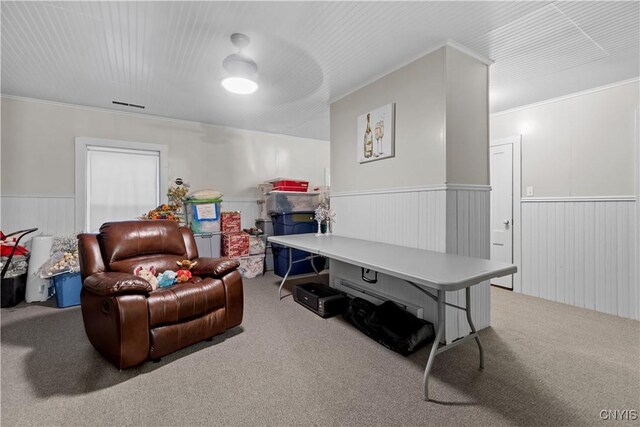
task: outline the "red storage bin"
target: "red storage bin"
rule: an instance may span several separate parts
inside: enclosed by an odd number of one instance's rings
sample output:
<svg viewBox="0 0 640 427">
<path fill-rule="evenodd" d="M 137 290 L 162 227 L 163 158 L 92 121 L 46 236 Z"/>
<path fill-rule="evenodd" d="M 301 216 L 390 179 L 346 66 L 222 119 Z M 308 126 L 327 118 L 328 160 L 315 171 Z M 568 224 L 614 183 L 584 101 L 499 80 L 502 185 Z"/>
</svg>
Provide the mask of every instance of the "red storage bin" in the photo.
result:
<svg viewBox="0 0 640 427">
<path fill-rule="evenodd" d="M 306 192 L 308 189 L 308 185 L 309 185 L 308 181 L 296 180 L 287 179 L 279 178 L 275 180 L 269 181 L 273 186 L 273 190 L 282 191 L 295 191 Z"/>
</svg>

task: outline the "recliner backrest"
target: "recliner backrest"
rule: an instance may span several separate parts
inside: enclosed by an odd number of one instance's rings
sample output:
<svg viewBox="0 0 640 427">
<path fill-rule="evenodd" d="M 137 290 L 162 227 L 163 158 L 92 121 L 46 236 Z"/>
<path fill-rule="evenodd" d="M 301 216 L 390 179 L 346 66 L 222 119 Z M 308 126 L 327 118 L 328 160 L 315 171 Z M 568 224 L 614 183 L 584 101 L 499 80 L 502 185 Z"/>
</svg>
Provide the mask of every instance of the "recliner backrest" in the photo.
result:
<svg viewBox="0 0 640 427">
<path fill-rule="evenodd" d="M 138 220 L 134 221 L 109 222 L 102 225 L 97 237 L 101 250 L 106 271 L 114 271 L 132 273 L 136 266 L 141 265 L 147 268 L 153 266 L 160 272 L 169 269 L 175 270 L 177 266 L 176 262 L 185 259 L 192 259 L 198 256 L 192 234 L 180 229 L 176 222 L 160 220 Z"/>
</svg>

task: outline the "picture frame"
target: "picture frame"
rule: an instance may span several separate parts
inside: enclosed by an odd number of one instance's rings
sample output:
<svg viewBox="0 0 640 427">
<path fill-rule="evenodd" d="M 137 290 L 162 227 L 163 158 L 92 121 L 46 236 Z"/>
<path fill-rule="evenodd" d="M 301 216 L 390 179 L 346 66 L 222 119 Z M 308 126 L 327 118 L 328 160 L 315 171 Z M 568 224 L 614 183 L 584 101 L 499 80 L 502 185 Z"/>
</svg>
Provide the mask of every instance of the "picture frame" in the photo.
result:
<svg viewBox="0 0 640 427">
<path fill-rule="evenodd" d="M 390 103 L 368 111 L 357 117 L 357 156 L 359 163 L 363 163 L 390 158 L 395 156 L 395 103 Z"/>
</svg>

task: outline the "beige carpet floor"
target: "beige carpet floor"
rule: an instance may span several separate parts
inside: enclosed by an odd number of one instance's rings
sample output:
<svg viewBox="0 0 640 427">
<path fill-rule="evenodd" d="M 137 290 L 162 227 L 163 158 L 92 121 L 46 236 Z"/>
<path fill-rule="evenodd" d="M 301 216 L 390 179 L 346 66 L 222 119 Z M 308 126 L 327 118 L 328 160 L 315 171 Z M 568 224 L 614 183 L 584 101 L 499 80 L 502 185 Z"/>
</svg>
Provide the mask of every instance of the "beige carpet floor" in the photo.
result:
<svg viewBox="0 0 640 427">
<path fill-rule="evenodd" d="M 208 343 L 202 343 L 133 369 L 119 371 L 99 356 L 85 338 L 79 307 L 58 309 L 54 303 L 24 304 L 1 310 L 1 426 L 54 425 L 198 425 L 242 426 L 337 425 L 354 426 L 435 425 L 622 425 L 634 422 L 605 422 L 600 419 L 601 410 L 640 410 L 640 322 L 615 317 L 492 288 L 492 326 L 481 332 L 486 352 L 486 370 L 477 370 L 477 347 L 470 341 L 438 356 L 432 372 L 431 394 L 434 401 L 424 402 L 421 398 L 422 375 L 430 347 L 423 348 L 410 357 L 403 357 L 373 342 L 339 317 L 323 320 L 288 298 L 277 300 L 277 276 L 269 275 L 245 281 L 245 308 L 243 324 Z"/>
</svg>

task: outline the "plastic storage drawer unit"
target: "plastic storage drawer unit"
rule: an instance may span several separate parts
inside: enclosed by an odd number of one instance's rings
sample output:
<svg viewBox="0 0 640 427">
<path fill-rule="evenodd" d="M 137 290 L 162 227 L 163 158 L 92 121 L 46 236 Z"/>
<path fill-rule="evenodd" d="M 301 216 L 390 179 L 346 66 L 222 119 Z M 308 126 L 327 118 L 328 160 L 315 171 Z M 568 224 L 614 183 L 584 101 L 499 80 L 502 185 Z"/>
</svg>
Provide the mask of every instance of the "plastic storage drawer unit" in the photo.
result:
<svg viewBox="0 0 640 427">
<path fill-rule="evenodd" d="M 80 273 L 66 273 L 58 275 L 52 277 L 56 298 L 57 306 L 60 308 L 80 305 L 80 294 L 82 287 L 82 282 Z"/>
</svg>

